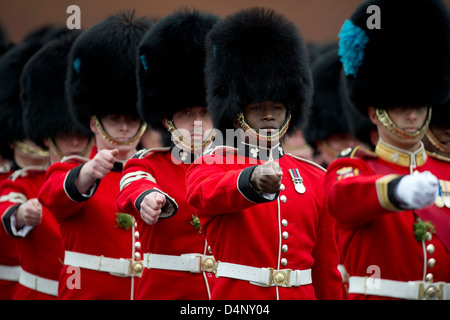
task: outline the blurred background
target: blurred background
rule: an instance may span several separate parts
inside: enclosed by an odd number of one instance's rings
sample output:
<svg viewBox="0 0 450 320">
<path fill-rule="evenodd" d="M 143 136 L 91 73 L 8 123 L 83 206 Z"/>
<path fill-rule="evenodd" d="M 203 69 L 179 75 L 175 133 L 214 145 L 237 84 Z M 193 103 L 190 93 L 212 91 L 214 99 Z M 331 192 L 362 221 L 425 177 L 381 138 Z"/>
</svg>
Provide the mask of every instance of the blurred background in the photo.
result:
<svg viewBox="0 0 450 320">
<path fill-rule="evenodd" d="M 124 9 L 135 9 L 137 16 L 146 16 L 153 19 L 157 19 L 171 13 L 176 9 L 183 7 L 195 8 L 213 13 L 223 17 L 240 9 L 252 6 L 262 6 L 269 7 L 283 14 L 293 21 L 300 29 L 305 41 L 318 43 L 332 41 L 337 39 L 337 35 L 344 21 L 363 0 L 126 0 L 7 0 L 1 0 L 0 5 L 0 23 L 6 31 L 9 39 L 16 43 L 20 41 L 31 30 L 46 24 L 66 24 L 66 20 L 71 15 L 66 13 L 67 7 L 71 5 L 78 5 L 81 10 L 81 26 L 84 30 L 112 14 Z M 450 0 L 445 1 L 450 7 Z"/>
</svg>

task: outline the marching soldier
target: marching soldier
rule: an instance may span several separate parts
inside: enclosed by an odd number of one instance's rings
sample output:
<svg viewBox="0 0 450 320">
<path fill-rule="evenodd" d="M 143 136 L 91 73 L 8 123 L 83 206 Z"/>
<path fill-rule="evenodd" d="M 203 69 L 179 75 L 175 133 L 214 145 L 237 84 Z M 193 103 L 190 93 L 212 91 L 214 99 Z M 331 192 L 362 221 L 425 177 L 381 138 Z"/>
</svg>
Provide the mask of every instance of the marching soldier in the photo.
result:
<svg viewBox="0 0 450 320">
<path fill-rule="evenodd" d="M 450 85 L 448 57 L 450 53 L 449 24 L 449 14 L 445 4 L 437 0 L 427 0 L 411 2 L 403 0 L 371 0 L 361 4 L 343 26 L 340 33 L 339 53 L 346 76 L 347 91 L 353 106 L 368 117 L 377 127 L 380 138 L 374 152 L 359 148 L 344 150 L 338 159 L 332 162 L 328 168 L 325 184 L 330 212 L 337 220 L 339 228 L 339 244 L 343 254 L 345 267 L 349 274 L 349 299 L 449 299 L 450 227 L 450 212 L 448 208 L 439 208 L 434 202 L 438 194 L 438 178 L 448 180 L 450 173 L 434 159 L 428 156 L 421 141 L 426 132 L 431 116 L 431 107 L 441 105 L 448 97 Z M 381 29 L 368 29 L 367 24 L 367 8 L 373 4 L 381 9 Z"/>
<path fill-rule="evenodd" d="M 206 44 L 207 52 L 206 68 L 207 100 L 213 122 L 228 146 L 218 146 L 192 164 L 187 173 L 186 181 L 188 202 L 195 208 L 217 263 L 215 272 L 217 279 L 211 299 L 341 299 L 341 278 L 337 268 L 338 256 L 334 232 L 334 223 L 325 206 L 325 195 L 323 187 L 324 169 L 310 161 L 285 154 L 280 142 L 289 129 L 293 130 L 303 121 L 312 97 L 312 83 L 306 48 L 296 27 L 284 17 L 269 9 L 261 8 L 250 8 L 231 15 L 216 24 L 208 35 Z M 227 130 L 232 137 L 225 137 Z"/>
<path fill-rule="evenodd" d="M 19 262 L 17 257 L 15 239 L 10 238 L 3 226 L 0 229 L 0 246 L 2 249 L 0 253 L 0 300 L 10 300 L 12 296 L 12 292 L 17 283 L 19 274 Z M 12 163 L 13 157 L 12 150 L 7 140 L 10 134 L 9 126 L 4 125 L 0 131 L 0 182 L 8 178 L 12 173 Z M 14 47 L 14 44 L 9 42 L 2 27 L 0 25 L 0 57 L 10 49 Z M 2 110 L 0 116 L 0 122 L 4 121 L 2 114 L 4 115 L 3 109 L 0 103 L 0 110 Z M 6 79 L 6 73 L 3 78 L 0 75 L 0 81 L 3 83 Z M 0 97 L 3 98 L 5 93 L 4 88 L 0 92 Z M 0 66 L 6 67 L 8 65 L 5 65 L 0 62 Z"/>
<path fill-rule="evenodd" d="M 62 28 L 44 27 L 33 31 L 19 44 L 5 53 L 0 60 L 0 80 L 2 89 L 0 91 L 0 123 L 2 128 L 1 135 L 1 153 L 4 158 L 12 160 L 11 169 L 14 174 L 10 175 L 8 179 L 2 181 L 0 188 L 0 214 L 2 218 L 2 252 L 7 258 L 0 272 L 7 282 L 2 282 L 9 288 L 2 292 L 10 291 L 12 299 L 51 299 L 55 296 L 29 289 L 23 285 L 25 282 L 16 251 L 22 248 L 16 248 L 17 239 L 12 237 L 20 237 L 26 235 L 27 231 L 33 227 L 29 225 L 21 227 L 24 223 L 24 218 L 28 220 L 28 213 L 34 214 L 40 210 L 39 205 L 35 206 L 37 194 L 44 178 L 45 171 L 49 163 L 49 155 L 48 150 L 39 146 L 27 137 L 25 133 L 20 96 L 20 78 L 22 70 L 29 59 L 44 45 L 49 41 L 68 32 Z M 26 223 L 31 224 L 34 219 L 30 219 Z M 6 235 L 8 239 L 3 240 Z"/>
<path fill-rule="evenodd" d="M 77 155 L 90 152 L 90 133 L 82 131 L 76 128 L 68 113 L 64 97 L 64 85 L 68 53 L 73 42 L 78 34 L 73 32 L 52 41 L 34 54 L 24 67 L 20 80 L 23 122 L 25 135 L 36 145 L 49 150 L 50 163 L 59 162 L 63 156 Z M 35 193 L 34 198 L 28 200 L 22 204 L 12 204 L 5 213 L 3 220 L 6 228 L 12 236 L 17 237 L 17 246 L 20 265 L 19 284 L 14 295 L 15 299 L 54 299 L 57 295 L 58 278 L 62 267 L 64 256 L 58 224 L 52 214 L 42 208 Z M 15 191 L 30 189 L 33 184 L 37 191 L 43 182 L 45 171 L 34 172 L 30 166 L 14 173 L 9 182 L 3 185 L 3 190 L 10 190 L 9 196 Z M 16 192 L 15 198 L 20 199 L 20 193 Z"/>
<path fill-rule="evenodd" d="M 154 129 L 171 133 L 173 142 L 171 147 L 138 151 L 137 155 L 126 163 L 121 182 L 121 191 L 117 199 L 119 209 L 135 216 L 138 222 L 145 268 L 137 295 L 137 299 L 209 299 L 215 277 L 211 272 L 214 266 L 214 259 L 207 249 L 207 243 L 193 208 L 186 201 L 185 174 L 193 159 L 200 156 L 203 149 L 208 147 L 212 139 L 212 123 L 206 105 L 203 71 L 204 65 L 204 41 L 207 33 L 219 18 L 214 15 L 193 11 L 185 10 L 176 12 L 158 21 L 145 36 L 138 49 L 140 58 L 138 71 L 139 99 L 138 107 L 141 115 Z"/>
<path fill-rule="evenodd" d="M 137 96 L 135 76 L 135 63 L 136 47 L 151 23 L 145 18 L 134 19 L 134 13 L 119 13 L 106 19 L 83 32 L 73 44 L 69 57 L 69 67 L 66 82 L 66 89 L 70 112 L 77 122 L 94 133 L 98 153 L 88 161 L 53 164 L 48 170 L 47 179 L 40 192 L 39 199 L 44 207 L 53 213 L 59 223 L 65 252 L 64 265 L 59 280 L 58 299 L 100 299 L 125 300 L 133 298 L 137 283 L 136 278 L 142 270 L 139 253 L 134 247 L 134 221 L 130 216 L 120 212 L 114 200 L 119 191 L 119 183 L 124 162 L 136 152 L 136 147 L 146 127 L 139 118 L 136 108 Z"/>
</svg>

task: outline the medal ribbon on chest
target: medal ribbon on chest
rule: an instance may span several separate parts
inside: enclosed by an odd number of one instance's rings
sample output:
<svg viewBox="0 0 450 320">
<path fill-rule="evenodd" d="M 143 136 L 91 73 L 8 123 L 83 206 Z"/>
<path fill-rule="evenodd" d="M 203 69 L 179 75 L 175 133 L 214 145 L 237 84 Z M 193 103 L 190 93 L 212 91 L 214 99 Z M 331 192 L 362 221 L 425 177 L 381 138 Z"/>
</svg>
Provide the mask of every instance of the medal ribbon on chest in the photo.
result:
<svg viewBox="0 0 450 320">
<path fill-rule="evenodd" d="M 295 187 L 295 189 L 298 193 L 303 194 L 306 190 L 306 189 L 303 183 L 303 179 L 300 174 L 298 169 L 297 168 L 295 169 L 289 169 L 289 172 L 290 174 Z"/>
<path fill-rule="evenodd" d="M 450 209 L 450 181 L 443 180 L 439 180 L 439 188 L 441 196 L 444 200 L 444 205 L 448 208 Z M 444 189 L 444 191 L 441 190 Z"/>
<path fill-rule="evenodd" d="M 440 208 L 444 207 L 444 206 L 450 209 L 450 181 L 443 180 L 439 180 L 439 194 L 435 200 L 435 205 Z"/>
</svg>

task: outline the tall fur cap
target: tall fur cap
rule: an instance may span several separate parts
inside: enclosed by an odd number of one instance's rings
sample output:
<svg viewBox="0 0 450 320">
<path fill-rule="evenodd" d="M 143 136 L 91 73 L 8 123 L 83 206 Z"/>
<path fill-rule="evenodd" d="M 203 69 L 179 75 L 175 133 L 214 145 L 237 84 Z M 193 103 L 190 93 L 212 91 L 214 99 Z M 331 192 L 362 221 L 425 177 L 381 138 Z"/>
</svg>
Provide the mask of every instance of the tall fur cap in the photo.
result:
<svg viewBox="0 0 450 320">
<path fill-rule="evenodd" d="M 274 101 L 283 103 L 291 113 L 292 117 L 288 133 L 297 127 L 302 126 L 311 103 L 313 89 L 307 48 L 296 26 L 283 16 L 270 9 L 253 7 L 230 15 L 215 25 L 207 37 L 206 46 L 207 54 L 205 72 L 205 76 L 207 88 L 207 102 L 215 127 L 223 132 L 227 129 L 233 129 L 233 120 L 236 115 L 243 111 L 244 107 L 253 102 Z"/>
<path fill-rule="evenodd" d="M 83 130 L 75 126 L 74 122 L 69 112 L 65 92 L 65 85 L 68 57 L 71 46 L 80 33 L 76 31 L 72 31 L 71 33 L 51 41 L 42 48 L 28 60 L 22 72 L 20 82 L 21 90 L 22 114 L 24 127 L 24 131 L 27 137 L 37 144 L 43 146 L 43 140 L 47 138 L 54 138 L 58 133 L 67 134 L 74 132 L 86 135 L 90 135 L 90 131 Z"/>
<path fill-rule="evenodd" d="M 13 155 L 12 149 L 8 145 L 15 140 L 21 140 L 25 138 L 22 116 L 22 112 L 20 96 L 20 78 L 23 68 L 29 59 L 44 45 L 53 39 L 55 39 L 67 33 L 67 28 L 48 26 L 31 31 L 22 42 L 5 52 L 0 58 L 0 142 L 0 155 L 8 159 L 12 159 Z"/>
<path fill-rule="evenodd" d="M 355 74 L 347 74 L 346 80 L 350 101 L 362 114 L 367 115 L 367 106 L 374 106 L 379 108 L 388 109 L 397 106 L 421 106 L 426 105 L 433 106 L 442 104 L 449 97 L 450 79 L 450 25 L 449 10 L 441 0 L 368 0 L 363 3 L 355 10 L 350 19 L 354 29 L 363 30 L 363 37 L 369 39 L 364 49 L 359 51 L 357 56 L 362 57 L 359 68 Z M 380 29 L 368 29 L 367 22 L 372 13 L 367 13 L 368 8 L 373 5 L 378 6 L 380 15 Z M 348 48 L 343 47 L 341 42 L 341 49 L 346 55 L 361 44 L 356 43 Z"/>
<path fill-rule="evenodd" d="M 66 93 L 68 97 L 69 109 L 76 121 L 88 128 L 90 116 L 95 115 L 101 117 L 108 114 L 129 115 L 138 116 L 137 107 L 137 90 L 135 73 L 137 45 L 151 25 L 151 21 L 145 18 L 134 19 L 134 12 L 121 12 L 105 19 L 82 33 L 73 44 L 69 57 L 66 85 Z"/>
<path fill-rule="evenodd" d="M 206 92 L 204 82 L 205 46 L 204 42 L 207 34 L 215 23 L 219 20 L 218 16 L 193 10 L 184 9 L 167 16 L 156 22 L 143 38 L 138 49 L 137 77 L 139 102 L 138 109 L 141 116 L 153 129 L 165 130 L 161 120 L 165 117 L 171 119 L 174 113 L 183 109 L 198 106 L 206 106 Z"/>
</svg>

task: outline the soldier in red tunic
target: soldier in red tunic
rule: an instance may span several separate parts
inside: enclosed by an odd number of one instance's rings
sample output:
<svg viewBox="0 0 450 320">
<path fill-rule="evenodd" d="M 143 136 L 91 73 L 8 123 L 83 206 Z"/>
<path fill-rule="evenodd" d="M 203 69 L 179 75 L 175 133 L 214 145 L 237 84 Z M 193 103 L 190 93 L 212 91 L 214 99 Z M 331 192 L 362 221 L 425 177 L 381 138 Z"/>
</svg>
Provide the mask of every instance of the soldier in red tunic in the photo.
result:
<svg viewBox="0 0 450 320">
<path fill-rule="evenodd" d="M 203 73 L 204 63 L 204 41 L 207 33 L 218 20 L 217 16 L 196 11 L 185 10 L 176 12 L 158 21 L 145 36 L 138 49 L 140 58 L 138 74 L 139 102 L 138 107 L 143 117 L 153 128 L 172 135 L 173 146 L 166 148 L 142 150 L 126 164 L 121 182 L 121 191 L 117 199 L 118 206 L 123 211 L 132 214 L 136 217 L 140 234 L 145 268 L 137 295 L 137 299 L 209 299 L 215 277 L 211 272 L 215 263 L 207 245 L 203 232 L 193 209 L 186 201 L 185 177 L 186 171 L 193 160 L 201 155 L 203 149 L 210 145 L 212 138 L 212 123 L 206 104 L 206 96 Z"/>
<path fill-rule="evenodd" d="M 377 125 L 379 140 L 374 152 L 359 148 L 344 150 L 338 159 L 332 162 L 328 168 L 325 184 L 330 212 L 337 219 L 339 231 L 339 243 L 346 269 L 349 274 L 349 299 L 450 299 L 450 210 L 434 203 L 439 193 L 439 181 L 450 179 L 450 170 L 446 169 L 436 160 L 428 156 L 421 141 L 429 125 L 432 106 L 440 106 L 448 97 L 450 85 L 448 57 L 450 53 L 449 20 L 448 10 L 443 2 L 425 0 L 412 3 L 404 0 L 391 1 L 373 0 L 360 5 L 353 14 L 344 24 L 340 33 L 340 55 L 346 77 L 346 87 L 353 106 Z M 382 8 L 381 29 L 368 29 L 366 11 L 371 4 Z"/>
<path fill-rule="evenodd" d="M 18 284 L 20 272 L 20 268 L 16 245 L 18 239 L 11 237 L 11 224 L 7 215 L 17 212 L 18 204 L 22 204 L 21 209 L 25 208 L 27 199 L 32 203 L 37 195 L 38 186 L 42 183 L 40 178 L 33 179 L 34 173 L 38 176 L 43 175 L 48 165 L 49 160 L 48 151 L 39 147 L 27 138 L 24 132 L 20 94 L 20 76 L 24 66 L 29 59 L 34 54 L 48 41 L 62 31 L 58 28 L 43 28 L 32 32 L 19 44 L 6 52 L 0 60 L 0 81 L 1 85 L 0 96 L 0 121 L 2 129 L 0 136 L 2 143 L 0 152 L 4 158 L 11 159 L 11 173 L 15 172 L 14 176 L 9 175 L 1 184 L 5 186 L 0 193 L 0 214 L 2 218 L 2 233 L 0 267 L 0 278 L 6 280 L 1 282 L 1 289 L 2 295 L 7 294 L 11 300 L 14 291 L 14 298 L 18 298 L 18 292 L 28 289 Z M 34 168 L 33 173 L 29 175 L 20 183 L 12 182 L 28 170 L 30 166 Z M 41 296 L 51 298 L 53 297 L 36 291 L 28 290 L 34 297 Z M 8 208 L 14 209 L 7 213 Z"/>
<path fill-rule="evenodd" d="M 59 223 L 65 252 L 64 264 L 59 280 L 58 299 L 128 299 L 133 298 L 142 267 L 139 248 L 135 248 L 135 226 L 132 217 L 122 213 L 118 210 L 115 199 L 119 191 L 119 183 L 124 162 L 136 152 L 136 147 L 146 127 L 139 118 L 136 107 L 137 95 L 135 75 L 136 47 L 150 25 L 149 21 L 143 18 L 135 19 L 133 13 L 118 13 L 95 25 L 78 37 L 71 49 L 66 84 L 70 112 L 78 123 L 94 133 L 98 152 L 91 159 L 54 164 L 47 171 L 46 182 L 38 195 L 42 205 L 52 212 Z"/>
<path fill-rule="evenodd" d="M 37 167 L 29 166 L 16 171 L 7 182 L 3 183 L 1 189 L 7 200 L 2 202 L 2 207 L 7 207 L 2 218 L 5 227 L 9 234 L 17 239 L 17 248 L 20 265 L 19 284 L 16 288 L 13 295 L 13 299 L 55 299 L 57 295 L 58 279 L 62 266 L 61 262 L 64 258 L 64 252 L 61 243 L 61 237 L 56 220 L 50 212 L 43 210 L 37 199 L 38 190 L 44 182 L 46 165 L 39 171 Z M 64 85 L 67 66 L 67 58 L 72 44 L 78 35 L 75 31 L 70 33 L 47 44 L 30 58 L 22 70 L 20 81 L 20 87 L 24 133 L 35 146 L 49 151 L 51 163 L 60 161 L 63 157 L 90 151 L 90 132 L 77 129 L 68 113 L 67 105 L 64 96 Z"/>
<path fill-rule="evenodd" d="M 312 84 L 305 46 L 295 26 L 284 17 L 271 10 L 262 8 L 250 8 L 231 15 L 215 25 L 207 38 L 206 76 L 208 105 L 215 126 L 228 146 L 217 145 L 211 152 L 194 162 L 188 170 L 186 179 L 188 202 L 195 208 L 217 263 L 216 272 L 217 279 L 211 299 L 340 299 L 342 295 L 333 220 L 326 209 L 323 182 L 325 170 L 312 162 L 285 153 L 279 141 L 289 129 L 295 129 L 303 120 L 311 101 Z M 215 142 L 221 142 L 217 133 Z"/>
</svg>

